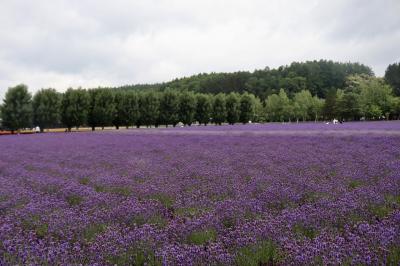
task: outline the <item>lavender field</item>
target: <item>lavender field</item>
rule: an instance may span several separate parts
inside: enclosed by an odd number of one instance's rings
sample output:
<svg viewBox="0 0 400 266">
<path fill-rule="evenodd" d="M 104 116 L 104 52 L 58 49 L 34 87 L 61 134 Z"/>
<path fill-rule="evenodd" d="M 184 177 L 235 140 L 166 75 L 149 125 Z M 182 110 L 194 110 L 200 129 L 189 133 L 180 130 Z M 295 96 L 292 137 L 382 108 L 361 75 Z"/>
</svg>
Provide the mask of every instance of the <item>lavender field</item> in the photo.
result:
<svg viewBox="0 0 400 266">
<path fill-rule="evenodd" d="M 220 126 L 160 129 L 136 129 L 115 131 L 2 136 L 0 139 L 0 265 L 232 265 L 387 264 L 398 265 L 400 261 L 400 122 L 360 122 L 337 125 L 328 125 L 320 123 Z"/>
</svg>

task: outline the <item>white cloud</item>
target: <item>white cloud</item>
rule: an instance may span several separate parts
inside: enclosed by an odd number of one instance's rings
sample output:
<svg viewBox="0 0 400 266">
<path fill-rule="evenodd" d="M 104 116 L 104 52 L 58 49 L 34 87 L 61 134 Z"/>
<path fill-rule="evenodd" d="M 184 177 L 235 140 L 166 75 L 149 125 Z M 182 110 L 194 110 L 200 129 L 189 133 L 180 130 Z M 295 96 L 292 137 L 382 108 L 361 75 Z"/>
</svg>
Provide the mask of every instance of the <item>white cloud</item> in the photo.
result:
<svg viewBox="0 0 400 266">
<path fill-rule="evenodd" d="M 7 88 L 24 82 L 34 91 L 43 87 L 55 87 L 61 91 L 70 86 L 90 87 L 164 81 L 201 72 L 220 71 L 252 70 L 266 66 L 275 67 L 297 61 L 303 61 L 323 58 L 341 61 L 357 61 L 370 65 L 378 75 L 382 75 L 388 64 L 400 60 L 397 49 L 400 42 L 400 4 L 397 0 L 347 1 L 308 0 L 304 1 L 288 0 L 279 1 L 245 0 L 205 0 L 201 1 L 179 0 L 119 0 L 111 1 L 89 0 L 3 0 L 0 4 L 0 99 L 4 94 Z"/>
</svg>

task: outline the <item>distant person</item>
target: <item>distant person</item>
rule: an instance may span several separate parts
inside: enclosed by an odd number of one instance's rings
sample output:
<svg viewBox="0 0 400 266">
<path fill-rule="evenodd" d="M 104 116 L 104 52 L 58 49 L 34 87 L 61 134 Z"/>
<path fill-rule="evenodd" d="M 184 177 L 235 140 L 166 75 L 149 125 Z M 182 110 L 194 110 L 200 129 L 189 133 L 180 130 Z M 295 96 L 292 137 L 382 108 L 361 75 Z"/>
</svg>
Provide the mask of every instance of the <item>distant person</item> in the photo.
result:
<svg viewBox="0 0 400 266">
<path fill-rule="evenodd" d="M 35 128 L 35 133 L 40 133 L 40 128 L 41 127 L 37 126 Z"/>
</svg>

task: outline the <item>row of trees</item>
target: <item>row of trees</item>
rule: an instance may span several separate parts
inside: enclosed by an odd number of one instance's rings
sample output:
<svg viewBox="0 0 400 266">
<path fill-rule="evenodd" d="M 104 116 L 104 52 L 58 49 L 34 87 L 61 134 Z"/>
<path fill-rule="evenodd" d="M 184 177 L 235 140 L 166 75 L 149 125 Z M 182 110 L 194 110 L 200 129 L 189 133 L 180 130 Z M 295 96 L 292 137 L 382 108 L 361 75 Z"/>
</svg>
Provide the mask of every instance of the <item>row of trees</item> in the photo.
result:
<svg viewBox="0 0 400 266">
<path fill-rule="evenodd" d="M 400 119 L 400 98 L 393 95 L 392 87 L 382 78 L 378 78 L 367 75 L 352 75 L 347 78 L 345 85 L 342 89 L 331 88 L 327 93 L 326 99 L 321 99 L 311 94 L 307 89 L 296 93 L 291 99 L 282 88 L 279 93 L 268 96 L 265 104 L 267 117 L 267 121 L 291 121 L 300 119 L 304 121 L 323 118 L 328 120 L 335 118 L 348 121 L 364 119 L 368 120 L 385 119 Z"/>
<path fill-rule="evenodd" d="M 400 63 L 393 63 L 388 66 L 385 72 L 384 80 L 392 87 L 394 95 L 399 96 L 400 96 Z"/>
<path fill-rule="evenodd" d="M 335 90 L 330 90 L 326 98 L 325 111 L 330 114 L 329 118 L 336 117 L 348 120 L 371 119 L 385 118 L 386 119 L 400 119 L 400 97 L 394 96 L 392 87 L 382 78 L 378 78 L 365 75 L 356 75 L 347 77 L 345 88 Z"/>
<path fill-rule="evenodd" d="M 83 89 L 69 89 L 64 93 L 59 93 L 54 89 L 43 89 L 39 91 L 32 97 L 25 85 L 19 85 L 13 88 L 9 88 L 1 108 L 2 124 L 5 129 L 16 130 L 38 125 L 41 129 L 54 127 L 65 126 L 71 131 L 71 127 L 90 126 L 93 130 L 97 127 L 115 126 L 117 129 L 121 126 L 143 126 L 176 125 L 180 122 L 189 125 L 197 121 L 201 124 L 215 123 L 220 125 L 226 122 L 230 124 L 238 123 L 273 121 L 304 121 L 335 118 L 346 120 L 375 119 L 400 119 L 400 98 L 395 96 L 392 87 L 383 79 L 364 74 L 348 76 L 342 89 L 331 88 L 327 91 L 326 99 L 322 99 L 307 90 L 302 90 L 291 95 L 287 94 L 284 89 L 280 89 L 278 93 L 271 94 L 264 101 L 252 94 L 246 92 L 241 94 L 234 92 L 228 93 L 208 94 L 172 89 L 161 91 L 150 90 L 142 91 L 100 88 L 87 90 Z"/>
<path fill-rule="evenodd" d="M 220 125 L 226 122 L 232 124 L 240 122 L 244 123 L 258 119 L 262 108 L 261 102 L 254 95 L 246 93 L 240 94 L 236 93 L 211 95 L 209 94 L 195 93 L 188 91 L 182 92 L 170 89 L 160 92 L 151 91 L 143 92 L 104 89 L 100 88 L 87 90 L 81 89 L 69 89 L 63 94 L 59 93 L 54 89 L 43 89 L 39 91 L 32 97 L 26 85 L 19 85 L 7 91 L 1 110 L 3 127 L 12 131 L 38 125 L 41 129 L 64 126 L 69 130 L 73 127 L 90 126 L 94 131 L 96 127 L 116 126 L 117 130 L 121 126 L 149 126 L 170 125 L 175 126 L 180 122 L 191 126 L 195 121 L 205 125 L 211 122 Z"/>
</svg>

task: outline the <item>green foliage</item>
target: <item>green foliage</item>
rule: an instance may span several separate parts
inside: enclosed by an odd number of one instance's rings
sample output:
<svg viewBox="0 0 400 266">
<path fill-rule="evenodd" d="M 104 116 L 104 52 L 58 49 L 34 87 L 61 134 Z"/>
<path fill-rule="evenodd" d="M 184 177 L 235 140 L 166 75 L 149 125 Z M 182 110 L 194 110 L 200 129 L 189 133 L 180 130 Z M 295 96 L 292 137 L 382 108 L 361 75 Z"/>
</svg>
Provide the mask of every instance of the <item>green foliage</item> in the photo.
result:
<svg viewBox="0 0 400 266">
<path fill-rule="evenodd" d="M 190 90 L 195 92 L 204 93 L 209 93 L 213 94 L 235 92 L 243 92 L 245 88 L 245 84 L 251 76 L 251 73 L 242 71 L 238 72 L 232 73 L 220 73 L 200 74 L 186 78 L 176 79 L 170 82 L 160 85 L 161 89 L 163 88 L 170 87 L 175 88 L 182 91 L 186 90 Z"/>
<path fill-rule="evenodd" d="M 44 238 L 48 233 L 48 224 L 41 221 L 41 219 L 40 215 L 36 214 L 34 215 L 29 216 L 21 221 L 21 225 L 25 230 L 29 230 L 34 231 L 37 237 L 40 238 Z"/>
<path fill-rule="evenodd" d="M 161 97 L 160 100 L 160 122 L 161 124 L 170 125 L 176 126 L 176 125 L 179 121 L 179 95 L 177 91 L 169 89 L 167 89 L 167 90 L 163 92 Z"/>
<path fill-rule="evenodd" d="M 195 231 L 191 233 L 187 236 L 187 242 L 191 244 L 198 245 L 203 245 L 209 242 L 211 242 L 215 240 L 217 236 L 217 233 L 215 229 L 206 229 L 208 230 L 203 230 Z"/>
<path fill-rule="evenodd" d="M 113 187 L 107 190 L 111 193 L 126 197 L 129 197 L 132 193 L 131 189 L 129 187 L 125 187 L 126 186 L 122 187 Z"/>
<path fill-rule="evenodd" d="M 3 105 L 1 106 L 2 122 L 3 127 L 12 131 L 18 130 L 23 128 L 27 128 L 31 127 L 32 123 L 32 115 L 31 95 L 28 91 L 28 87 L 22 84 L 15 87 L 12 87 L 8 89 L 5 96 Z"/>
<path fill-rule="evenodd" d="M 324 266 L 322 265 L 324 265 L 323 260 L 323 258 L 319 255 L 315 257 L 314 257 L 312 265 Z M 342 264 L 346 265 L 345 263 Z"/>
<path fill-rule="evenodd" d="M 139 98 L 140 122 L 137 123 L 137 127 L 138 126 L 142 124 L 148 126 L 154 125 L 158 125 L 160 111 L 159 104 L 159 94 L 155 92 L 151 91 L 149 92 L 141 93 L 139 94 Z"/>
<path fill-rule="evenodd" d="M 171 208 L 175 202 L 175 199 L 173 197 L 163 193 L 155 193 L 157 194 L 150 195 L 149 198 L 150 199 L 156 200 L 160 202 L 163 206 L 167 208 Z"/>
<path fill-rule="evenodd" d="M 83 234 L 83 238 L 88 242 L 90 242 L 94 240 L 98 234 L 100 234 L 106 231 L 107 227 L 105 224 L 92 224 L 90 225 L 84 229 Z"/>
<path fill-rule="evenodd" d="M 323 109 L 323 113 L 325 117 L 325 118 L 330 119 L 336 118 L 337 114 L 337 90 L 333 88 L 332 88 L 327 91 L 327 92 L 325 100 L 325 104 Z"/>
<path fill-rule="evenodd" d="M 382 202 L 376 203 L 372 203 L 368 204 L 368 209 L 372 215 L 373 215 L 381 219 L 386 217 L 391 214 L 394 210 L 400 206 L 400 194 L 389 194 L 385 195 L 385 200 Z"/>
<path fill-rule="evenodd" d="M 282 261 L 282 256 L 277 246 L 271 241 L 262 241 L 261 243 L 245 247 L 239 250 L 235 260 L 237 266 L 249 266 L 270 265 L 275 265 Z"/>
<path fill-rule="evenodd" d="M 250 72 L 244 72 L 199 74 L 194 76 L 178 79 L 162 84 L 154 84 L 152 87 L 156 89 L 161 89 L 169 87 L 175 88 L 178 90 L 189 90 L 201 93 L 210 93 L 214 94 L 235 92 L 242 93 L 246 91 L 264 100 L 270 95 L 278 93 L 282 87 L 291 98 L 295 93 L 307 88 L 312 94 L 325 99 L 327 91 L 331 88 L 343 88 L 347 75 L 358 74 L 374 75 L 370 67 L 357 63 L 341 63 L 324 60 L 304 62 L 294 62 L 288 66 L 282 66 L 276 69 L 271 69 L 267 68 Z M 142 88 L 138 85 L 131 88 L 136 90 L 149 88 Z"/>
<path fill-rule="evenodd" d="M 288 76 L 280 79 L 280 80 L 279 84 L 280 88 L 285 88 L 285 91 L 291 96 L 301 91 L 305 90 L 307 81 L 305 77 L 298 76 L 293 72 L 289 72 Z"/>
<path fill-rule="evenodd" d="M 311 113 L 313 106 L 313 98 L 311 94 L 308 90 L 303 90 L 294 94 L 294 103 L 296 106 L 298 110 L 297 111 L 298 114 L 302 119 L 304 121 L 308 120 L 311 115 Z"/>
<path fill-rule="evenodd" d="M 395 97 L 397 98 L 392 98 L 392 110 L 393 118 L 396 119 L 400 120 L 400 97 Z"/>
<path fill-rule="evenodd" d="M 361 186 L 362 184 L 363 186 L 363 182 L 359 180 L 353 180 L 349 182 L 349 186 L 350 190 L 354 190 L 356 188 Z"/>
<path fill-rule="evenodd" d="M 195 119 L 201 124 L 207 125 L 210 121 L 210 118 L 212 114 L 212 103 L 211 96 L 210 96 L 206 94 L 196 94 L 196 110 Z"/>
<path fill-rule="evenodd" d="M 107 190 L 105 186 L 103 185 L 96 184 L 95 186 L 94 184 L 94 188 L 96 192 L 106 192 L 106 190 Z"/>
<path fill-rule="evenodd" d="M 48 233 L 48 224 L 44 223 L 37 225 L 37 226 L 35 230 L 36 235 L 40 238 L 44 238 Z"/>
<path fill-rule="evenodd" d="M 167 224 L 168 222 L 162 215 L 158 214 L 153 214 L 155 215 L 150 216 L 148 220 L 147 221 L 148 224 L 154 225 L 160 228 L 164 228 Z"/>
<path fill-rule="evenodd" d="M 139 106 L 138 96 L 136 92 L 132 91 L 116 91 L 114 95 L 115 115 L 114 113 L 113 123 L 118 130 L 121 125 L 128 127 L 135 124 L 139 118 L 140 113 Z"/>
<path fill-rule="evenodd" d="M 214 98 L 212 115 L 213 121 L 216 124 L 221 125 L 226 119 L 226 112 L 225 99 L 225 95 L 221 93 L 218 93 Z"/>
<path fill-rule="evenodd" d="M 386 82 L 392 87 L 393 91 L 396 96 L 400 96 L 400 63 L 395 63 L 389 65 L 386 70 L 385 73 L 384 77 Z"/>
<path fill-rule="evenodd" d="M 320 199 L 326 196 L 326 194 L 325 193 L 310 191 L 306 191 L 308 192 L 304 192 L 299 202 L 301 204 L 305 204 L 314 203 L 318 201 Z"/>
<path fill-rule="evenodd" d="M 94 131 L 94 127 L 99 126 L 103 128 L 106 126 L 111 125 L 115 117 L 116 108 L 114 102 L 114 95 L 112 91 L 107 89 L 94 89 L 89 91 L 90 100 L 89 115 L 89 123 Z"/>
<path fill-rule="evenodd" d="M 398 245 L 393 245 L 389 248 L 389 252 L 386 258 L 385 266 L 386 265 L 391 265 L 395 266 L 396 265 L 400 265 L 400 246 Z"/>
<path fill-rule="evenodd" d="M 96 102 L 97 94 L 100 94 L 100 90 L 96 89 L 93 89 L 88 91 L 89 106 L 88 107 L 88 114 L 87 121 L 88 125 L 92 127 L 92 130 L 94 130 L 98 123 L 96 119 L 96 116 L 94 108 L 96 106 Z"/>
<path fill-rule="evenodd" d="M 27 262 L 26 261 L 26 260 L 16 255 L 14 255 L 14 253 L 7 252 L 7 251 L 3 251 L 2 256 L 2 258 L 3 262 L 7 265 L 22 265 Z M 0 243 L 0 250 L 1 248 L 4 250 L 6 249 L 2 247 L 2 243 Z"/>
<path fill-rule="evenodd" d="M 128 126 L 129 124 L 128 120 L 129 118 L 125 116 L 127 111 L 124 100 L 126 98 L 126 94 L 128 94 L 124 91 L 118 91 L 114 92 L 114 102 L 115 112 L 113 116 L 112 123 L 118 130 L 121 125 L 125 125 Z"/>
<path fill-rule="evenodd" d="M 254 122 L 266 122 L 266 117 L 264 105 L 260 100 L 259 98 L 255 97 L 254 98 L 254 116 L 253 118 Z"/>
<path fill-rule="evenodd" d="M 241 98 L 239 94 L 231 92 L 231 93 L 227 95 L 226 100 L 226 112 L 227 116 L 226 118 L 228 123 L 232 125 L 238 122 L 239 122 L 241 111 Z"/>
<path fill-rule="evenodd" d="M 372 104 L 373 105 L 370 105 L 363 110 L 365 111 L 364 114 L 370 119 L 379 119 L 383 114 L 383 113 L 380 107 L 376 105 Z"/>
<path fill-rule="evenodd" d="M 235 226 L 236 224 L 236 218 L 231 216 L 226 216 L 228 217 L 223 217 L 222 220 L 222 224 L 223 224 L 225 228 L 231 228 Z"/>
<path fill-rule="evenodd" d="M 130 226 L 141 226 L 145 224 L 146 224 L 147 220 L 145 216 L 141 214 L 137 214 L 132 217 L 128 218 L 127 223 Z"/>
<path fill-rule="evenodd" d="M 41 216 L 38 214 L 34 214 L 32 215 L 27 215 L 27 217 L 22 219 L 21 221 L 21 225 L 23 229 L 30 230 L 32 230 L 35 226 L 35 224 L 39 223 L 41 219 Z"/>
<path fill-rule="evenodd" d="M 312 105 L 311 112 L 316 122 L 317 120 L 318 122 L 319 117 L 322 115 L 323 109 L 325 102 L 325 100 L 323 99 L 318 98 L 317 96 L 313 96 L 312 101 Z"/>
<path fill-rule="evenodd" d="M 400 206 L 400 194 L 394 195 L 389 194 L 387 195 L 386 195 L 385 199 L 387 203 L 392 204 L 396 204 Z"/>
<path fill-rule="evenodd" d="M 79 179 L 79 183 L 83 185 L 88 185 L 90 181 L 90 178 L 86 177 L 82 177 L 84 178 Z"/>
<path fill-rule="evenodd" d="M 281 121 L 285 121 L 287 118 L 289 121 L 290 117 L 291 109 L 290 101 L 286 93 L 283 89 L 280 89 L 278 96 L 279 96 L 280 102 L 282 108 Z"/>
<path fill-rule="evenodd" d="M 60 119 L 61 95 L 54 89 L 42 89 L 34 95 L 32 104 L 33 108 L 33 117 L 34 125 L 39 126 L 41 131 L 42 131 L 46 128 L 58 126 Z"/>
<path fill-rule="evenodd" d="M 317 235 L 317 231 L 313 228 L 309 226 L 306 226 L 300 223 L 293 226 L 293 231 L 297 236 L 301 237 L 305 237 L 310 239 L 314 239 Z"/>
<path fill-rule="evenodd" d="M 283 89 L 280 89 L 279 94 L 274 94 L 270 96 L 268 96 L 266 103 L 266 110 L 268 115 L 268 119 L 271 121 L 285 121 L 285 119 L 289 119 L 290 115 L 290 101 L 287 95 Z"/>
<path fill-rule="evenodd" d="M 196 111 L 196 98 L 194 93 L 192 92 L 182 92 L 179 97 L 179 117 L 180 121 L 186 125 L 191 125 L 194 121 L 194 119 Z"/>
<path fill-rule="evenodd" d="M 139 97 L 138 93 L 130 91 L 124 95 L 123 104 L 123 111 L 122 120 L 126 126 L 133 125 L 138 125 L 140 120 L 141 112 L 141 110 L 139 104 Z"/>
<path fill-rule="evenodd" d="M 249 93 L 245 93 L 241 96 L 240 101 L 240 116 L 239 118 L 241 123 L 245 124 L 252 120 L 254 120 L 255 114 L 255 103 L 256 101 L 254 95 L 248 94 Z"/>
<path fill-rule="evenodd" d="M 89 106 L 89 97 L 87 91 L 83 89 L 75 89 L 69 88 L 64 94 L 62 98 L 61 107 L 61 120 L 67 127 L 69 131 L 73 127 L 79 127 L 83 125 L 87 122 Z"/>
<path fill-rule="evenodd" d="M 25 85 L 21 85 L 9 89 L 9 93 L 0 109 L 3 117 L 3 127 L 13 130 L 31 126 L 32 106 L 34 122 L 42 129 L 59 125 L 60 115 L 62 122 L 70 131 L 72 127 L 79 127 L 87 124 L 94 128 L 114 125 L 117 129 L 121 126 L 148 126 L 164 124 L 174 126 L 180 121 L 189 126 L 196 120 L 205 125 L 212 119 L 216 124 L 254 121 L 258 122 L 271 121 L 318 120 L 322 117 L 329 119 L 337 118 L 348 120 L 357 120 L 363 117 L 367 119 L 395 119 L 400 117 L 400 98 L 392 96 L 392 89 L 383 79 L 374 77 L 371 69 L 363 65 L 348 63 L 336 63 L 331 61 L 321 60 L 301 63 L 294 63 L 274 69 L 267 68 L 251 72 L 220 73 L 202 74 L 161 84 L 124 86 L 119 88 L 98 88 L 87 91 L 82 89 L 67 89 L 60 101 L 60 95 L 53 89 L 42 90 L 36 93 L 32 103 Z M 385 78 L 398 95 L 396 81 L 399 64 L 389 65 Z"/>
<path fill-rule="evenodd" d="M 371 204 L 368 206 L 368 210 L 375 216 L 382 219 L 383 218 L 387 217 L 393 210 L 393 206 L 391 204 L 387 204 L 385 201 L 385 203 L 375 204 Z"/>
<path fill-rule="evenodd" d="M 357 88 L 360 91 L 359 98 L 361 112 L 366 118 L 371 119 L 376 119 L 383 115 L 388 117 L 391 111 L 392 105 L 392 90 L 389 85 L 385 84 L 383 79 L 366 76 L 357 76 L 359 82 Z"/>
<path fill-rule="evenodd" d="M 70 206 L 75 206 L 79 205 L 83 202 L 83 198 L 81 196 L 77 195 L 68 195 L 66 198 L 66 200 Z"/>
<path fill-rule="evenodd" d="M 336 108 L 338 116 L 342 119 L 351 120 L 356 120 L 360 117 L 361 113 L 360 105 L 359 100 L 359 95 L 354 92 L 349 91 L 351 92 L 344 92 L 340 93 L 336 103 Z"/>
</svg>

